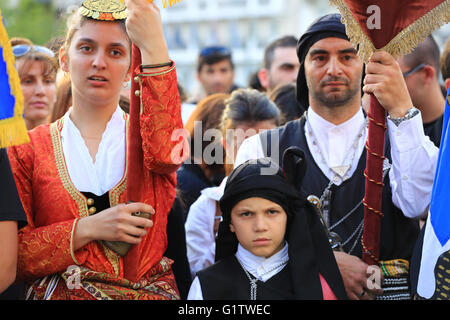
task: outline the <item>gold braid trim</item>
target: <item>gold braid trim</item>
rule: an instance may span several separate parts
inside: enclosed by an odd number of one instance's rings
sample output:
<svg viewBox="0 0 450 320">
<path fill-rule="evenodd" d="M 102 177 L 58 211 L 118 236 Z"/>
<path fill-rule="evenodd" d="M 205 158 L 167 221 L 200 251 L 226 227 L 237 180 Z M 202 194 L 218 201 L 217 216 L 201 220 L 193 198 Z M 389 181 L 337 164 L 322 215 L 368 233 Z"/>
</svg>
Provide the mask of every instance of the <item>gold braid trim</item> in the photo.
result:
<svg viewBox="0 0 450 320">
<path fill-rule="evenodd" d="M 430 34 L 437 29 L 450 22 L 450 0 L 446 0 L 413 23 L 404 29 L 389 42 L 383 49 L 395 57 L 398 57 L 410 53 Z"/>
<path fill-rule="evenodd" d="M 128 148 L 129 142 L 128 138 L 129 124 L 129 116 L 125 113 L 124 112 L 125 128 L 125 152 L 126 156 L 125 159 L 125 172 L 122 178 L 119 182 L 113 189 L 109 191 L 110 204 L 110 208 L 119 204 L 119 199 L 122 194 L 126 189 L 127 185 L 128 160 Z"/>
<path fill-rule="evenodd" d="M 5 148 L 10 146 L 23 144 L 29 142 L 28 132 L 23 117 L 24 99 L 20 84 L 20 79 L 14 64 L 15 64 L 15 60 L 7 33 L 2 23 L 3 18 L 0 9 L 0 42 L 3 53 L 3 59 L 6 65 L 6 69 L 9 81 L 10 90 L 15 99 L 14 112 L 14 116 L 6 119 L 0 120 L 0 147 Z"/>
<path fill-rule="evenodd" d="M 69 193 L 71 197 L 77 205 L 80 218 L 89 216 L 88 208 L 86 199 L 83 194 L 78 191 L 73 184 L 70 178 L 66 164 L 61 140 L 60 131 L 63 125 L 63 117 L 57 121 L 50 124 L 50 134 L 53 147 L 54 151 L 54 156 L 58 174 L 62 184 L 65 190 Z"/>
<path fill-rule="evenodd" d="M 90 215 L 88 209 L 86 197 L 74 186 L 70 178 L 64 156 L 60 134 L 60 130 L 62 130 L 64 118 L 63 117 L 50 125 L 50 133 L 53 146 L 55 159 L 58 173 L 64 188 L 70 195 L 77 205 L 79 210 L 79 217 L 87 217 Z M 120 273 L 120 264 L 119 257 L 113 251 L 108 248 L 100 241 L 97 243 L 101 244 L 105 252 L 106 257 L 113 267 L 116 278 Z M 71 249 L 72 257 L 75 263 L 79 264 L 76 259 L 73 253 L 72 241 L 73 237 L 72 234 L 71 243 Z"/>
<path fill-rule="evenodd" d="M 126 122 L 125 141 L 125 148 L 126 152 L 125 163 L 125 173 L 122 178 L 120 182 L 111 190 L 109 192 L 110 203 L 110 207 L 118 205 L 120 196 L 126 189 L 127 183 L 127 176 L 126 174 L 128 171 L 127 149 L 129 144 L 128 139 L 128 125 L 129 127 L 128 115 L 124 114 L 124 118 Z M 100 242 L 104 250 L 108 260 L 113 267 L 116 277 L 119 277 L 120 273 L 120 256 L 112 250 L 105 245 L 103 241 Z"/>
<path fill-rule="evenodd" d="M 434 8 L 417 20 L 398 33 L 387 45 L 380 49 L 388 52 L 395 58 L 410 53 L 429 35 L 434 31 L 446 24 L 450 21 L 450 0 L 447 0 Z M 346 31 L 347 35 L 354 46 L 359 45 L 358 55 L 364 63 L 368 62 L 371 55 L 377 50 L 374 46 L 369 38 L 361 28 L 344 0 L 329 0 L 330 4 L 337 7 L 341 14 L 342 23 L 346 25 Z"/>
<path fill-rule="evenodd" d="M 80 218 L 76 218 L 73 224 L 71 232 L 70 243 L 70 250 L 71 256 L 73 260 L 76 264 L 77 265 L 81 265 L 81 263 L 76 259 L 75 252 L 73 244 L 74 236 L 76 227 Z"/>
</svg>

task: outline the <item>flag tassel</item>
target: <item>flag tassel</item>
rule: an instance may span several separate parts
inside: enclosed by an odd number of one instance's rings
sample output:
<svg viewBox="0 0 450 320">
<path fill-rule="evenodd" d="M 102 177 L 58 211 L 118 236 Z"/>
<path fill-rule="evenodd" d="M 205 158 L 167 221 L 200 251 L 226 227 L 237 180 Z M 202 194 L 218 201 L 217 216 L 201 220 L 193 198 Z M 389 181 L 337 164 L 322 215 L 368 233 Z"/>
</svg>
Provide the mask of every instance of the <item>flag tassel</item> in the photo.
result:
<svg viewBox="0 0 450 320">
<path fill-rule="evenodd" d="M 347 4 L 344 0 L 329 0 L 330 4 L 336 7 L 341 14 L 342 19 L 342 23 L 346 25 L 347 34 L 353 44 L 358 44 L 358 55 L 364 63 L 367 63 L 373 52 L 379 49 L 389 52 L 392 56 L 397 57 L 410 53 L 430 34 L 447 23 L 450 19 L 450 0 L 445 1 L 431 10 L 427 13 L 404 29 L 399 33 L 386 45 L 382 48 L 375 48 L 372 42 L 366 34 L 361 28 Z"/>
<path fill-rule="evenodd" d="M 0 57 L 1 63 L 6 64 L 6 76 L 10 90 L 9 94 L 14 97 L 14 112 L 12 117 L 5 118 L 0 120 L 0 147 L 4 148 L 29 142 L 29 138 L 23 117 L 24 99 L 20 84 L 20 78 L 14 66 L 15 60 L 6 30 L 1 22 L 3 19 L 0 10 L 0 45 L 1 43 Z M 6 99 L 2 98 L 2 102 L 5 103 Z M 0 107 L 7 108 L 6 104 Z"/>
</svg>

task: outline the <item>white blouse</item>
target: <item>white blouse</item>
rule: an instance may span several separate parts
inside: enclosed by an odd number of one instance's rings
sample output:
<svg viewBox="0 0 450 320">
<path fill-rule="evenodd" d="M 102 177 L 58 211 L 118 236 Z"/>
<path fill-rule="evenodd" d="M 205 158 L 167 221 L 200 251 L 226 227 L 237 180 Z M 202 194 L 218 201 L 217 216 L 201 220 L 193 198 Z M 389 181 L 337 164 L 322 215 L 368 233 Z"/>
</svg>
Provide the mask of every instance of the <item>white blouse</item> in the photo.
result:
<svg viewBox="0 0 450 320">
<path fill-rule="evenodd" d="M 103 195 L 117 185 L 123 177 L 125 169 L 125 159 L 126 155 L 125 144 L 125 122 L 124 113 L 120 107 L 118 106 L 107 125 L 103 134 L 94 162 L 90 155 L 87 147 L 82 137 L 80 132 L 70 118 L 72 108 L 70 108 L 64 116 L 63 127 L 61 131 L 61 136 L 63 151 L 69 175 L 75 187 L 82 192 L 90 192 L 98 196 Z"/>
<path fill-rule="evenodd" d="M 213 264 L 215 259 L 215 242 L 216 236 L 214 233 L 214 227 L 216 211 L 216 204 L 223 195 L 227 179 L 226 177 L 219 186 L 203 189 L 200 196 L 191 206 L 188 213 L 185 225 L 186 241 L 187 256 L 191 271 L 191 276 L 194 277 L 197 272 Z"/>
</svg>

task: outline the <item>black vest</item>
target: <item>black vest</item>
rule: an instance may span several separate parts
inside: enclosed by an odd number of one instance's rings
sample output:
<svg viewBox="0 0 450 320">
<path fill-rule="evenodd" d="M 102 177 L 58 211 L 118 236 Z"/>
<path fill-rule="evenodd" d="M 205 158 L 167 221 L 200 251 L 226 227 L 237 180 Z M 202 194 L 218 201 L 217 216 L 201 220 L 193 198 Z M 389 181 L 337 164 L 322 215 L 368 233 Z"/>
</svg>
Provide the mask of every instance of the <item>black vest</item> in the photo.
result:
<svg viewBox="0 0 450 320">
<path fill-rule="evenodd" d="M 362 253 L 361 240 L 361 233 L 357 232 L 358 226 L 362 223 L 364 215 L 364 206 L 360 203 L 364 196 L 365 188 L 365 181 L 364 172 L 366 164 L 366 152 L 363 152 L 359 160 L 357 169 L 353 175 L 339 186 L 333 185 L 331 189 L 332 193 L 330 204 L 329 221 L 331 226 L 337 222 L 353 209 L 358 208 L 346 219 L 332 230 L 338 233 L 344 242 L 351 237 L 350 241 L 343 247 L 347 253 L 352 249 L 351 254 L 360 257 Z M 305 116 L 298 120 L 292 121 L 279 128 L 261 133 L 260 138 L 266 155 L 281 163 L 282 156 L 285 150 L 292 146 L 296 146 L 304 150 L 307 166 L 306 174 L 303 180 L 302 187 L 306 194 L 320 197 L 330 181 L 316 164 L 308 147 L 304 131 Z M 401 211 L 392 202 L 392 195 L 389 180 L 388 173 L 384 180 L 385 185 L 382 196 L 382 210 L 384 217 L 381 222 L 380 241 L 380 260 L 403 259 L 410 259 L 419 231 L 419 226 L 417 221 L 405 217 Z M 386 157 L 390 157 L 390 143 L 386 139 Z M 271 152 L 278 147 L 279 153 Z"/>
<path fill-rule="evenodd" d="M 429 123 L 424 124 L 423 126 L 425 135 L 429 137 L 432 142 L 439 148 L 440 146 L 441 139 L 443 128 L 443 121 L 444 115 L 441 115 L 439 118 Z"/>
<path fill-rule="evenodd" d="M 250 281 L 234 255 L 228 257 L 197 273 L 200 283 L 204 300 L 250 300 Z M 265 282 L 257 281 L 257 300 L 293 300 L 293 295 L 292 282 L 290 276 L 288 263 L 280 272 Z"/>
</svg>

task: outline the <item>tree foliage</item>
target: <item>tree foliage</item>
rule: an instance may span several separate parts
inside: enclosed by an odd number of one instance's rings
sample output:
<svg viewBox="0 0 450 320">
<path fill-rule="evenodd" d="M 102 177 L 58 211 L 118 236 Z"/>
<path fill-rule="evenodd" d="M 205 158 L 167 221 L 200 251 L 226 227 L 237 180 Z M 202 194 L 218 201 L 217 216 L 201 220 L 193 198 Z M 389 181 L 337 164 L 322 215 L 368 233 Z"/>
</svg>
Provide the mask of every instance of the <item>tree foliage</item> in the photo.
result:
<svg viewBox="0 0 450 320">
<path fill-rule="evenodd" d="M 52 4 L 51 1 L 25 0 L 18 0 L 14 6 L 12 1 L 5 0 L 1 0 L 2 4 L 0 6 L 4 20 L 5 27 L 8 33 L 9 37 L 24 37 L 29 39 L 34 43 L 41 45 L 43 45 L 52 38 L 60 35 L 64 33 L 64 22 L 57 10 Z"/>
</svg>

